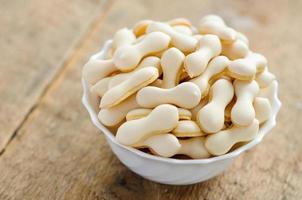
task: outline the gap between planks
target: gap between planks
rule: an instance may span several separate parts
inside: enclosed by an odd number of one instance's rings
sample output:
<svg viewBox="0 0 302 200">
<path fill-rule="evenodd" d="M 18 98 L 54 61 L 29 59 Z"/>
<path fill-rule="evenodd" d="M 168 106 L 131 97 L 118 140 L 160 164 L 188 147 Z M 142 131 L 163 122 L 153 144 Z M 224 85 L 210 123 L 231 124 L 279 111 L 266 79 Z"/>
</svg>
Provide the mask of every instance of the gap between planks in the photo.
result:
<svg viewBox="0 0 302 200">
<path fill-rule="evenodd" d="M 4 146 L 4 147 L 0 152 L 0 158 L 4 154 L 6 149 L 18 134 L 18 133 L 23 126 L 29 119 L 32 113 L 38 108 L 40 104 L 47 95 L 51 88 L 58 84 L 63 77 L 66 71 L 73 66 L 74 62 L 76 62 L 76 58 L 80 55 L 81 51 L 89 42 L 89 40 L 99 29 L 102 26 L 104 19 L 109 12 L 113 6 L 116 0 L 107 0 L 104 4 L 100 9 L 96 17 L 92 21 L 86 30 L 75 44 L 71 49 L 71 52 L 67 53 L 67 56 L 63 60 L 62 65 L 59 69 L 47 84 L 41 93 L 36 103 L 29 109 L 24 118 L 16 128 L 12 135 Z"/>
</svg>

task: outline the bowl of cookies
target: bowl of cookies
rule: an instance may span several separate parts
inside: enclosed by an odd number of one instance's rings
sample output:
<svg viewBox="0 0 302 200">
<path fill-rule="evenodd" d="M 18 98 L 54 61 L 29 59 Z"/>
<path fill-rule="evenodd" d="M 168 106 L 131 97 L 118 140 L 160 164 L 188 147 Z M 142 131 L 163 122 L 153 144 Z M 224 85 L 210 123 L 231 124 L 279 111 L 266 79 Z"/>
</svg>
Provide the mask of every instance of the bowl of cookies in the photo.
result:
<svg viewBox="0 0 302 200">
<path fill-rule="evenodd" d="M 90 116 L 92 122 L 104 135 L 113 152 L 122 163 L 135 173 L 147 179 L 164 184 L 179 185 L 191 184 L 207 180 L 219 174 L 228 167 L 237 156 L 261 142 L 263 138 L 276 124 L 276 117 L 281 105 L 277 95 L 278 91 L 278 83 L 275 76 L 269 71 L 267 59 L 262 55 L 249 49 L 249 41 L 245 35 L 227 26 L 223 19 L 216 15 L 207 15 L 201 19 L 197 27 L 193 26 L 189 20 L 182 18 L 161 22 L 150 20 L 143 20 L 134 25 L 131 29 L 123 28 L 117 31 L 111 40 L 106 41 L 101 51 L 91 57 L 84 67 L 82 75 L 83 95 L 82 101 Z"/>
</svg>

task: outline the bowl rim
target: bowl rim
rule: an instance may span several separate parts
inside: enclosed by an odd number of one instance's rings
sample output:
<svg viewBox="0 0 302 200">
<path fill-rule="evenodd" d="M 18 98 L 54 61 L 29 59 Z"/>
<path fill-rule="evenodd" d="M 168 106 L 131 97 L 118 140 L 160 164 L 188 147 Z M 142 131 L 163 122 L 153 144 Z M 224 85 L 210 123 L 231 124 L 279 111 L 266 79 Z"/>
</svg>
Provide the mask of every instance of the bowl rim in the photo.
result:
<svg viewBox="0 0 302 200">
<path fill-rule="evenodd" d="M 184 160 L 173 158 L 167 158 L 149 154 L 134 148 L 123 145 L 116 141 L 114 136 L 98 119 L 97 114 L 94 110 L 90 102 L 89 97 L 89 85 L 87 81 L 82 77 L 82 84 L 83 90 L 82 103 L 88 112 L 90 116 L 91 121 L 97 128 L 103 132 L 107 139 L 111 142 L 123 149 L 129 152 L 137 155 L 144 158 L 158 161 L 167 163 L 182 164 L 204 164 L 216 162 L 237 157 L 244 152 L 250 149 L 262 141 L 263 137 L 276 125 L 276 118 L 282 104 L 278 97 L 278 83 L 276 79 L 270 84 L 273 84 L 273 89 L 272 96 L 270 97 L 272 105 L 272 114 L 271 118 L 261 125 L 259 129 L 258 135 L 252 140 L 244 145 L 230 152 L 223 155 L 208 158 L 204 159 L 190 159 Z M 112 45 L 112 40 L 107 40 L 99 52 L 91 56 L 90 60 L 100 59 L 104 58 L 106 54 Z"/>
</svg>

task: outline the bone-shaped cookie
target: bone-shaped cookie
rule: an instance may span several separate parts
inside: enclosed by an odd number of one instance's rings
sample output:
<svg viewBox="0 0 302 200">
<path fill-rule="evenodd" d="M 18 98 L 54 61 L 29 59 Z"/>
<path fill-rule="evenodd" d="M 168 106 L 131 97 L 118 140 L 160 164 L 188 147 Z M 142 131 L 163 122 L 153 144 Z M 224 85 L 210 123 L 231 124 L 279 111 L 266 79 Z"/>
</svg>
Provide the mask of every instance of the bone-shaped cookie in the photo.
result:
<svg viewBox="0 0 302 200">
<path fill-rule="evenodd" d="M 136 38 L 133 32 L 127 28 L 123 28 L 119 30 L 114 34 L 112 44 L 113 49 L 116 49 L 120 47 L 125 45 L 129 45 L 133 43 L 136 39 Z"/>
<path fill-rule="evenodd" d="M 141 142 L 137 145 L 135 146 L 142 147 L 149 147 L 149 148 L 153 154 L 158 155 L 164 157 L 171 157 L 177 154 L 180 154 L 188 156 L 194 159 L 198 159 L 207 158 L 211 156 L 205 147 L 205 138 L 203 137 L 196 137 L 188 139 L 182 139 L 178 140 L 175 135 L 169 134 L 159 134 L 150 137 L 145 140 L 146 141 Z"/>
<path fill-rule="evenodd" d="M 236 34 L 236 36 L 234 41 L 222 41 L 222 49 L 221 54 L 226 56 L 231 60 L 233 60 L 246 57 L 246 56 L 249 52 L 249 42 L 246 36 L 243 34 L 239 32 L 234 30 L 234 31 Z"/>
<path fill-rule="evenodd" d="M 246 126 L 233 126 L 232 128 L 224 130 L 214 134 L 208 135 L 205 142 L 205 146 L 210 153 L 217 156 L 222 155 L 226 153 L 231 149 L 233 145 L 239 142 L 247 142 L 253 140 L 256 136 L 258 132 L 259 128 L 259 124 L 258 120 L 254 119 L 250 125 Z"/>
<path fill-rule="evenodd" d="M 230 62 L 228 58 L 224 56 L 218 56 L 214 58 L 213 58 L 208 65 L 208 66 L 204 72 L 199 76 L 189 81 L 192 82 L 198 86 L 201 92 L 202 98 L 206 96 L 208 92 L 210 84 L 210 80 L 214 77 L 219 75 L 220 73 L 221 75 L 228 66 Z"/>
<path fill-rule="evenodd" d="M 221 40 L 230 41 L 234 41 L 236 37 L 236 32 L 232 29 L 226 26 L 226 25 L 223 19 L 220 17 L 216 15 L 208 15 L 204 17 L 200 20 L 200 22 L 198 28 L 200 34 L 213 34 L 218 36 Z"/>
<path fill-rule="evenodd" d="M 174 129 L 172 131 L 173 134 L 178 137 L 196 137 L 200 136 L 205 135 L 200 129 L 196 122 L 191 120 L 180 120 L 178 123 L 177 127 Z"/>
<path fill-rule="evenodd" d="M 151 113 L 147 116 L 143 118 L 135 120 L 128 121 L 124 123 L 118 128 L 116 136 L 117 141 L 125 145 L 134 145 L 153 135 L 164 133 L 166 133 L 170 131 L 176 127 L 178 123 L 179 117 L 178 111 L 176 107 L 168 104 L 163 104 L 153 109 Z"/>
<path fill-rule="evenodd" d="M 138 37 L 146 33 L 146 30 L 149 25 L 155 21 L 149 20 L 142 20 L 140 21 L 134 25 L 133 30 L 134 34 Z M 165 22 L 164 23 L 168 24 L 174 27 L 179 25 L 184 26 L 190 27 L 192 26 L 191 22 L 184 18 L 176 18 L 169 21 Z"/>
<path fill-rule="evenodd" d="M 261 54 L 252 52 L 249 52 L 246 58 L 249 61 L 255 65 L 256 69 L 256 73 L 260 73 L 264 71 L 268 64 L 268 62 L 266 58 Z"/>
<path fill-rule="evenodd" d="M 109 88 L 109 84 L 111 80 L 112 77 L 108 77 L 104 78 L 99 81 L 90 88 L 90 92 L 95 94 L 99 96 L 100 97 L 102 97 L 108 89 Z"/>
<path fill-rule="evenodd" d="M 98 119 L 106 126 L 114 126 L 118 124 L 124 119 L 126 115 L 129 111 L 139 107 L 137 103 L 136 104 L 136 99 L 135 95 L 132 95 L 132 96 L 128 98 L 119 104 L 111 108 L 105 109 L 101 109 L 98 115 Z"/>
<path fill-rule="evenodd" d="M 271 116 L 272 112 L 272 108 L 270 102 L 267 98 L 260 97 L 256 97 L 253 103 L 253 104 L 255 111 L 255 116 L 257 120 L 258 120 L 260 124 L 268 120 Z"/>
<path fill-rule="evenodd" d="M 126 118 L 127 121 L 132 120 L 139 119 L 144 117 L 148 115 L 152 110 L 153 109 L 143 108 L 137 108 L 139 109 L 134 109 L 130 111 L 127 113 Z M 182 120 L 190 120 L 191 118 L 191 112 L 189 110 L 181 108 L 176 108 L 178 109 L 179 119 Z"/>
<path fill-rule="evenodd" d="M 121 71 L 125 71 L 126 72 L 134 69 L 143 57 L 144 57 L 152 53 L 158 52 L 163 50 L 167 48 L 170 42 L 170 38 L 168 35 L 161 32 L 152 32 L 144 37 L 140 42 L 131 45 L 127 45 L 120 47 L 114 52 L 113 59 L 114 63 Z"/>
<path fill-rule="evenodd" d="M 159 72 L 159 76 L 160 75 L 162 74 L 162 70 L 160 64 L 160 59 L 157 57 L 153 56 L 149 56 L 149 57 L 144 58 L 141 62 L 133 71 L 129 72 L 121 73 L 116 75 L 112 77 L 109 84 L 109 88 L 111 88 L 117 85 L 126 80 L 134 74 L 135 72 L 136 71 L 143 68 L 152 66 L 157 68 Z"/>
<path fill-rule="evenodd" d="M 269 86 L 270 85 L 272 81 L 276 79 L 275 75 L 273 75 L 273 74 L 269 72 L 267 68 L 264 68 L 266 69 L 262 72 L 256 75 L 255 79 L 258 84 L 260 88 L 264 88 Z"/>
<path fill-rule="evenodd" d="M 157 79 L 159 75 L 158 72 L 157 68 L 153 67 L 148 67 L 135 71 L 135 72 L 131 77 L 120 84 L 114 87 L 109 89 L 103 96 L 101 100 L 100 107 L 101 108 L 109 108 L 114 106 L 118 104 L 125 99 L 133 94 L 140 89 L 148 85 Z"/>
<path fill-rule="evenodd" d="M 195 107 L 199 102 L 201 98 L 200 91 L 198 87 L 193 83 L 187 82 L 185 82 L 180 84 L 173 88 L 167 89 L 159 88 L 152 86 L 148 86 L 138 91 L 137 96 L 137 101 L 140 106 L 148 108 L 152 108 L 164 103 L 173 104 L 179 107 L 185 108 L 189 109 Z"/>
<path fill-rule="evenodd" d="M 181 147 L 181 146 L 177 138 L 177 137 L 172 134 L 166 133 L 162 134 L 154 135 L 139 143 L 134 146 L 140 148 L 144 147 L 148 147 L 153 154 L 158 155 L 162 157 L 171 157 L 178 153 L 178 152 Z"/>
<path fill-rule="evenodd" d="M 175 18 L 173 19 L 166 22 L 166 23 L 174 27 L 180 25 L 190 27 L 192 27 L 192 25 L 190 21 L 188 19 L 184 18 Z"/>
<path fill-rule="evenodd" d="M 257 96 L 258 97 L 263 97 L 269 99 L 270 103 L 272 104 L 275 94 L 275 92 L 277 89 L 278 85 L 276 84 L 279 84 L 275 81 L 272 81 L 267 87 L 263 88 L 261 88 Z"/>
<path fill-rule="evenodd" d="M 197 41 L 194 37 L 180 33 L 175 30 L 169 25 L 164 23 L 158 22 L 154 22 L 148 25 L 146 32 L 149 33 L 157 31 L 163 32 L 171 37 L 171 44 L 183 52 L 191 52 L 195 50 L 197 43 Z"/>
<path fill-rule="evenodd" d="M 193 33 L 192 29 L 190 27 L 183 25 L 175 25 L 177 26 L 173 26 L 173 29 L 180 33 L 191 36 Z"/>
<path fill-rule="evenodd" d="M 266 58 L 262 55 L 257 53 L 249 52 L 247 56 L 245 58 L 237 59 L 231 62 L 230 63 L 228 67 L 228 73 L 230 76 L 240 80 L 251 80 L 255 77 L 256 73 L 259 73 L 263 71 L 267 65 L 267 61 Z"/>
<path fill-rule="evenodd" d="M 211 156 L 207 149 L 205 147 L 205 138 L 203 137 L 194 137 L 192 138 L 183 140 L 179 140 L 181 147 L 178 152 L 177 154 L 181 154 L 186 155 L 194 159 L 198 159 L 207 158 Z"/>
<path fill-rule="evenodd" d="M 218 56 L 221 52 L 221 43 L 219 39 L 216 35 L 206 35 L 202 37 L 201 37 L 199 41 L 198 40 L 197 50 L 194 52 L 188 55 L 185 59 L 184 66 L 188 74 L 191 78 L 198 76 L 204 71 L 208 63 L 213 57 Z"/>
<path fill-rule="evenodd" d="M 84 79 L 88 81 L 90 84 L 94 84 L 98 81 L 109 75 L 114 72 L 118 71 L 118 68 L 116 67 L 111 59 L 109 60 L 96 60 L 90 59 L 85 65 L 82 72 Z"/>
<path fill-rule="evenodd" d="M 185 58 L 185 56 L 181 51 L 174 47 L 169 49 L 164 52 L 161 58 L 161 65 L 163 73 L 163 79 L 162 86 L 160 87 L 167 88 L 171 88 L 176 86 L 179 82 L 180 76 L 184 58 Z"/>
<path fill-rule="evenodd" d="M 228 57 L 231 61 L 232 60 L 243 58 L 247 55 L 249 51 L 249 47 L 248 46 L 244 41 L 238 39 L 231 43 L 222 43 L 222 49 L 221 54 Z"/>
<path fill-rule="evenodd" d="M 256 81 L 254 81 L 254 80 L 250 82 L 246 81 L 235 80 L 233 84 L 235 89 L 236 99 L 236 101 L 231 111 L 231 119 L 234 124 L 241 126 L 246 126 L 252 123 L 255 117 L 255 111 L 253 105 L 254 98 L 255 98 L 259 91 L 259 87 Z"/>
<path fill-rule="evenodd" d="M 237 40 L 241 40 L 243 42 L 248 46 L 249 46 L 249 41 L 247 37 L 242 33 L 238 31 L 236 31 L 236 38 Z"/>
<path fill-rule="evenodd" d="M 178 108 L 179 115 L 179 119 L 182 120 L 191 120 L 192 115 L 190 111 L 186 109 L 182 108 Z"/>
<path fill-rule="evenodd" d="M 231 82 L 225 79 L 218 79 L 213 85 L 210 90 L 210 99 L 209 103 L 202 108 L 201 109 L 198 113 L 197 116 L 197 121 L 204 132 L 209 133 L 214 133 L 219 131 L 223 128 L 224 124 L 225 117 L 224 112 L 225 108 L 232 99 L 234 95 L 234 90 L 233 86 Z"/>
</svg>

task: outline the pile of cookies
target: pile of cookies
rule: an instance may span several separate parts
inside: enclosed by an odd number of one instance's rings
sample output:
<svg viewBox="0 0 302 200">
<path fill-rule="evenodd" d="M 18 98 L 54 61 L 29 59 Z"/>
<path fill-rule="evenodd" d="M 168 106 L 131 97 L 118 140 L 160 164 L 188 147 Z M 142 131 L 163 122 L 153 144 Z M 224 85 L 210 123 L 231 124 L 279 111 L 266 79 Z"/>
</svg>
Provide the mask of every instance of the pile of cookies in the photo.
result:
<svg viewBox="0 0 302 200">
<path fill-rule="evenodd" d="M 261 91 L 269 87 L 276 76 L 268 71 L 266 58 L 262 55 L 251 51 L 249 47 L 249 41 L 243 34 L 227 26 L 221 17 L 214 15 L 208 15 L 201 19 L 198 27 L 194 27 L 187 19 L 179 18 L 166 22 L 162 22 L 147 20 L 140 21 L 131 29 L 124 28 L 117 31 L 113 37 L 111 49 L 105 59 L 92 59 L 83 67 L 83 76 L 90 86 L 90 92 L 98 96 L 100 100 L 98 117 L 101 123 L 112 129 L 119 143 L 140 149 L 148 148 L 153 154 L 164 157 L 171 157 L 175 155 L 185 155 L 194 159 L 206 158 L 226 154 L 239 144 L 253 140 L 257 135 L 260 125 L 270 118 L 272 110 L 270 101 Z"/>
</svg>

